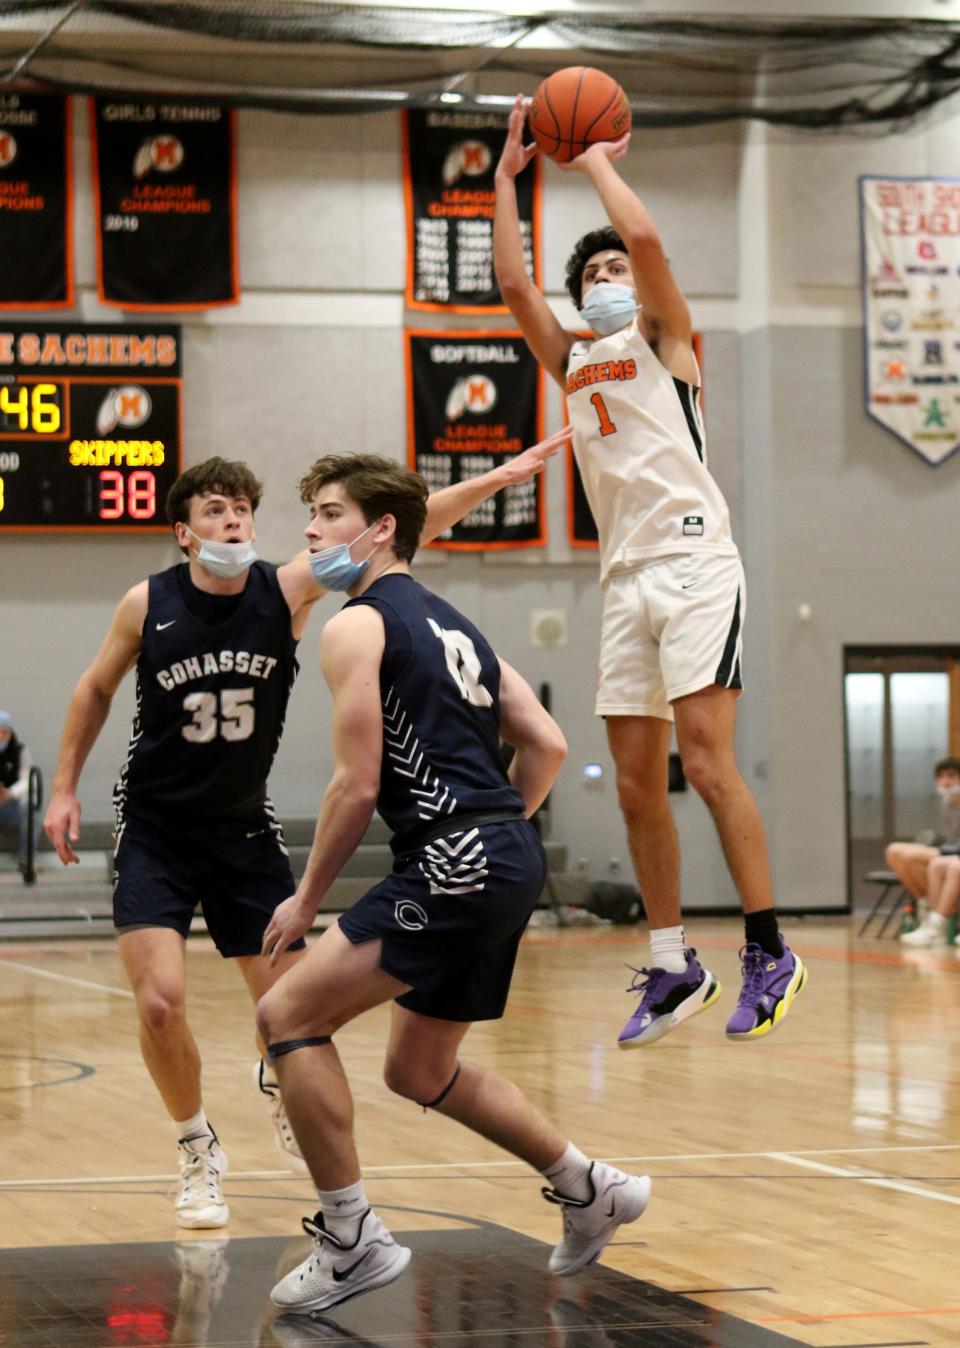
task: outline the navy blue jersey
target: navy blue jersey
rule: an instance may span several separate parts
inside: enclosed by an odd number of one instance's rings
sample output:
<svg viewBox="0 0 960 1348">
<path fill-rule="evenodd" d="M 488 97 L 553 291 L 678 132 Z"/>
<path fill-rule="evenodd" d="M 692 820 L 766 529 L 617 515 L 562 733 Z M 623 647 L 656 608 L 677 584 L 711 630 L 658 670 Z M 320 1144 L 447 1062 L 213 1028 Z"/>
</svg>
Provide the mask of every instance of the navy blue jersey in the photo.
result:
<svg viewBox="0 0 960 1348">
<path fill-rule="evenodd" d="M 197 615 L 201 608 L 209 616 L 212 606 L 184 600 L 190 585 L 185 563 L 149 577 L 148 607 L 136 671 L 137 703 L 128 755 L 113 796 L 121 815 L 128 804 L 197 817 L 237 817 L 265 802 L 267 779 L 280 740 L 290 691 L 298 669 L 289 608 L 280 588 L 276 566 L 257 560 L 250 569 L 245 587 L 235 604 L 222 602 L 223 619 L 205 622 Z"/>
<path fill-rule="evenodd" d="M 376 608 L 383 618 L 387 640 L 379 674 L 383 712 L 383 753 L 378 811 L 396 834 L 472 811 L 497 809 L 524 811 L 524 800 L 508 780 L 500 759 L 500 667 L 495 653 L 478 629 L 453 607 L 405 574 L 386 574 L 346 606 L 365 604 Z"/>
</svg>

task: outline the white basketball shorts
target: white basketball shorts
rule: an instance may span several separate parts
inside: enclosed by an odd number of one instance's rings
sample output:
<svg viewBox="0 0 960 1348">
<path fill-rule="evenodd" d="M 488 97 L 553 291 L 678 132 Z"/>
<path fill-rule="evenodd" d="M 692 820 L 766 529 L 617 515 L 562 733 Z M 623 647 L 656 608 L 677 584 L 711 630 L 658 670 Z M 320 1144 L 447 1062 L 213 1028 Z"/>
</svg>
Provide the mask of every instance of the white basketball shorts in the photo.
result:
<svg viewBox="0 0 960 1348">
<path fill-rule="evenodd" d="M 741 656 L 746 594 L 743 568 L 740 556 L 690 553 L 659 559 L 637 569 L 609 577 L 603 611 L 596 715 L 652 716 L 673 721 L 672 701 L 715 684 L 742 691 Z"/>
</svg>

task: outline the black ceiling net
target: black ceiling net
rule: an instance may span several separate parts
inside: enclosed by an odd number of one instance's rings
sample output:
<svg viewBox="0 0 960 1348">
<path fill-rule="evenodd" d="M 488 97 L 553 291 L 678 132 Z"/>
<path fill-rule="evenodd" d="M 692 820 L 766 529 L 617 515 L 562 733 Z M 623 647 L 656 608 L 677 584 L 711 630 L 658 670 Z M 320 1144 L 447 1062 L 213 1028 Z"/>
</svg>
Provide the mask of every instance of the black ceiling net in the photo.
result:
<svg viewBox="0 0 960 1348">
<path fill-rule="evenodd" d="M 216 99 L 245 106 L 320 114 L 425 105 L 439 98 L 466 108 L 508 106 L 513 89 L 531 93 L 537 82 L 562 65 L 593 64 L 615 77 L 629 94 L 637 127 L 689 126 L 750 118 L 801 128 L 887 132 L 906 126 L 955 93 L 960 85 L 960 24 L 919 20 L 807 22 L 606 17 L 562 13 L 520 16 L 423 8 L 405 9 L 265 0 L 237 4 L 227 0 L 72 0 L 58 5 L 32 0 L 5 0 L 0 9 L 0 69 L 4 83 L 85 93 L 140 96 L 148 90 Z"/>
</svg>

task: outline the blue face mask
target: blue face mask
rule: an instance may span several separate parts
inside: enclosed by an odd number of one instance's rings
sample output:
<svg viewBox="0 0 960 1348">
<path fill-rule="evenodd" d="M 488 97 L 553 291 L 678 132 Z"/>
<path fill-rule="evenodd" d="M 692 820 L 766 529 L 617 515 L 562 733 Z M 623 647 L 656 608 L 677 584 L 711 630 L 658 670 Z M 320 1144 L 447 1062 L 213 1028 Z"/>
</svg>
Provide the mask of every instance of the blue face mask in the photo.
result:
<svg viewBox="0 0 960 1348">
<path fill-rule="evenodd" d="M 600 282 L 591 289 L 579 312 L 596 334 L 606 336 L 618 331 L 632 322 L 639 310 L 633 287 L 611 282 Z"/>
<path fill-rule="evenodd" d="M 259 557 L 251 541 L 234 544 L 220 543 L 201 539 L 188 527 L 187 531 L 201 545 L 196 555 L 197 561 L 211 574 L 219 578 L 228 580 L 240 577 Z"/>
<path fill-rule="evenodd" d="M 360 580 L 376 548 L 374 547 L 365 559 L 358 563 L 353 561 L 350 554 L 351 547 L 374 528 L 379 521 L 376 521 L 349 543 L 337 544 L 325 549 L 310 553 L 309 561 L 312 573 L 317 583 L 329 591 L 344 592 L 353 587 Z"/>
</svg>

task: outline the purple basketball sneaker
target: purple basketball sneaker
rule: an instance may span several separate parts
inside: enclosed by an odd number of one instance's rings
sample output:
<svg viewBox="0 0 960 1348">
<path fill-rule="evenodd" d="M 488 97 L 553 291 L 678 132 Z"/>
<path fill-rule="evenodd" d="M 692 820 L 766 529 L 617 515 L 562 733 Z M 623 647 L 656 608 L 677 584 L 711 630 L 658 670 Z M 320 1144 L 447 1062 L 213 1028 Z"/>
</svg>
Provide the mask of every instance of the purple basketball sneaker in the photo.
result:
<svg viewBox="0 0 960 1348">
<path fill-rule="evenodd" d="M 618 1038 L 620 1049 L 634 1049 L 656 1041 L 685 1020 L 710 1006 L 720 995 L 720 984 L 714 975 L 699 964 L 695 950 L 687 950 L 687 967 L 683 973 L 675 974 L 660 968 L 634 970 L 635 978 L 627 991 L 642 993 L 640 1003 L 623 1028 Z"/>
<path fill-rule="evenodd" d="M 784 944 L 783 955 L 778 959 L 767 953 L 759 944 L 749 943 L 740 951 L 743 979 L 739 1001 L 725 1028 L 727 1036 L 734 1039 L 754 1039 L 768 1035 L 787 1015 L 794 999 L 805 987 L 808 975 L 802 961 Z"/>
</svg>

